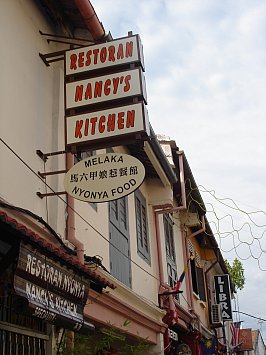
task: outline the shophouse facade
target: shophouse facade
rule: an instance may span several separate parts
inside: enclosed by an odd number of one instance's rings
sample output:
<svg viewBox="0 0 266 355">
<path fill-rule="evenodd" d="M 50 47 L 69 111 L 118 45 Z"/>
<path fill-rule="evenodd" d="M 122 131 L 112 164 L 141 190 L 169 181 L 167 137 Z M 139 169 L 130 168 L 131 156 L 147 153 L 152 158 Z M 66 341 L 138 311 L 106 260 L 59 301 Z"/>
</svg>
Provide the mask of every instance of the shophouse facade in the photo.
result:
<svg viewBox="0 0 266 355">
<path fill-rule="evenodd" d="M 205 216 L 206 211 L 184 153 L 177 148 L 174 142 L 160 142 L 145 117 L 146 133 L 103 140 L 88 144 L 84 143 L 66 147 L 65 101 L 65 52 L 79 47 L 109 42 L 112 38 L 105 30 L 88 0 L 51 2 L 46 0 L 21 2 L 17 0 L 3 1 L 0 6 L 0 24 L 6 35 L 1 37 L 3 52 L 0 59 L 2 69 L 0 117 L 1 145 L 0 156 L 2 168 L 0 173 L 1 271 L 1 321 L 2 353 L 26 351 L 38 354 L 52 354 L 58 351 L 64 328 L 68 333 L 67 352 L 72 352 L 74 334 L 90 334 L 98 343 L 110 329 L 126 334 L 122 345 L 119 341 L 112 343 L 113 354 L 126 344 L 134 346 L 147 342 L 144 354 L 201 354 L 205 345 L 214 352 L 223 350 L 222 344 L 212 349 L 213 339 L 222 339 L 221 324 L 211 324 L 211 306 L 215 301 L 213 297 L 213 275 L 227 273 L 221 254 Z M 145 179 L 138 189 L 128 195 L 102 203 L 78 201 L 65 191 L 64 176 L 75 164 L 89 156 L 127 154 L 139 160 L 145 168 Z M 143 92 L 129 104 L 146 105 L 146 96 Z M 72 108 L 67 112 L 71 117 L 80 114 L 79 109 Z M 143 68 L 141 64 L 133 69 L 143 77 Z M 73 288 L 63 283 L 64 279 L 72 281 Z M 55 298 L 62 307 L 53 306 Z M 53 270 L 49 275 L 39 270 Z"/>
</svg>

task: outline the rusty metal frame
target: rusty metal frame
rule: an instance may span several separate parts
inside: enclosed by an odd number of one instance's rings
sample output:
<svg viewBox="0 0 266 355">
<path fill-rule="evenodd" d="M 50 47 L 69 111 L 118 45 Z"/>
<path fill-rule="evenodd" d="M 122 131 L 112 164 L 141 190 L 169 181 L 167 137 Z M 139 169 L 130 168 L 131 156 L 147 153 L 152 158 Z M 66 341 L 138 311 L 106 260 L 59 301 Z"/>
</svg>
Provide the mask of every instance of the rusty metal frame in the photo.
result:
<svg viewBox="0 0 266 355">
<path fill-rule="evenodd" d="M 63 169 L 65 170 L 60 170 L 47 172 L 43 172 L 43 173 L 39 171 L 38 172 L 38 173 L 42 178 L 46 178 L 44 177 L 54 175 L 66 173 L 69 170 Z"/>
<path fill-rule="evenodd" d="M 47 153 L 44 153 L 40 150 L 36 150 L 36 154 L 45 162 L 47 161 L 48 157 L 56 155 L 57 155 L 68 153 L 64 150 L 65 151 L 59 151 Z"/>
<path fill-rule="evenodd" d="M 46 66 L 50 66 L 50 63 L 58 61 L 64 60 L 64 56 L 65 50 L 61 50 L 63 51 L 52 52 L 54 53 L 43 54 L 39 53 L 40 58 L 42 59 Z"/>
<path fill-rule="evenodd" d="M 60 192 L 44 193 L 36 192 L 36 194 L 39 198 L 43 199 L 44 197 L 48 197 L 53 196 L 64 195 L 68 193 L 65 191 L 58 191 Z"/>
<path fill-rule="evenodd" d="M 57 39 L 52 39 L 48 38 L 47 40 L 48 44 L 51 42 L 55 42 L 64 44 L 73 45 L 78 47 L 82 47 L 86 45 L 85 44 L 83 45 L 79 43 L 75 43 L 72 41 L 76 41 L 83 42 L 89 45 L 95 43 L 95 41 L 92 41 L 80 38 L 73 38 L 65 36 L 51 34 L 47 33 L 43 33 L 43 32 L 39 30 L 39 33 L 43 36 L 55 38 L 59 38 Z M 50 66 L 50 62 L 51 63 L 58 61 L 64 60 L 64 56 L 67 49 L 63 50 L 46 54 L 39 53 L 40 58 L 42 59 L 46 66 Z M 65 39 L 66 41 L 62 40 Z"/>
</svg>

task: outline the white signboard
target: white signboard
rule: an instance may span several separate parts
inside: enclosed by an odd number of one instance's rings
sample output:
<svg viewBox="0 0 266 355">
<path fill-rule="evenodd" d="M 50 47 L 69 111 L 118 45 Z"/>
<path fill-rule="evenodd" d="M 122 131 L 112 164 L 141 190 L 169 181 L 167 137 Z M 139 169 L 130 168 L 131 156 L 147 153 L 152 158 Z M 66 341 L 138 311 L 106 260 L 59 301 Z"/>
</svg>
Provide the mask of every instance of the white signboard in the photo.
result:
<svg viewBox="0 0 266 355">
<path fill-rule="evenodd" d="M 149 134 L 148 114 L 146 108 L 143 103 L 138 103 L 130 105 L 114 108 L 78 115 L 66 117 L 66 145 L 96 141 L 95 140 L 120 136 L 140 132 L 145 132 Z"/>
<path fill-rule="evenodd" d="M 76 81 L 74 82 L 66 83 L 66 109 L 76 108 L 82 106 L 95 104 L 123 98 L 143 95 L 145 102 L 146 100 L 146 91 L 144 77 L 140 68 L 137 69 L 129 70 L 108 75 L 100 76 L 94 78 Z"/>
<path fill-rule="evenodd" d="M 65 55 L 65 75 L 73 75 L 84 72 L 119 65 L 137 62 L 141 63 L 144 70 L 142 45 L 138 34 L 133 36 L 119 39 L 105 43 L 85 47 L 67 51 Z"/>
<path fill-rule="evenodd" d="M 75 165 L 67 172 L 64 181 L 66 192 L 75 198 L 82 201 L 98 203 L 115 200 L 125 196 L 131 193 L 141 185 L 145 176 L 145 169 L 142 163 L 136 158 L 126 154 L 116 153 L 107 153 L 86 158 Z"/>
</svg>

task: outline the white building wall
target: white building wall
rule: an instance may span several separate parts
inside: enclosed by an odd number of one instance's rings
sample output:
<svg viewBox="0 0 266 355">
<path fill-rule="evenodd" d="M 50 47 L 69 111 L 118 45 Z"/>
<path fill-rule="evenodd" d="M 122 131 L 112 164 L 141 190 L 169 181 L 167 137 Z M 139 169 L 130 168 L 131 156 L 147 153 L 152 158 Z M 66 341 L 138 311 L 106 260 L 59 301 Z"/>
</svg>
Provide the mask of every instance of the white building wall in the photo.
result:
<svg viewBox="0 0 266 355">
<path fill-rule="evenodd" d="M 34 1 L 5 0 L 0 3 L 0 23 L 3 30 L 0 40 L 1 51 L 0 64 L 2 68 L 0 86 L 0 127 L 1 137 L 4 141 L 20 158 L 16 157 L 1 141 L 0 146 L 0 161 L 1 165 L 0 178 L 1 191 L 0 197 L 11 204 L 28 209 L 41 216 L 60 234 L 64 236 L 64 203 L 56 197 L 42 200 L 35 195 L 37 191 L 42 193 L 46 192 L 44 183 L 32 172 L 44 172 L 44 163 L 36 154 L 36 150 L 40 150 L 45 153 L 64 149 L 63 108 L 63 62 L 57 63 L 47 67 L 39 57 L 39 53 L 50 53 L 60 48 L 48 43 L 46 39 L 40 35 L 39 30 L 53 34 L 53 30 Z M 49 159 L 45 165 L 47 171 L 64 168 L 64 159 L 59 156 Z M 63 188 L 59 183 L 59 177 L 54 177 L 46 180 L 56 191 Z M 27 168 L 18 158 L 26 162 Z M 63 213 L 58 213 L 58 205 Z"/>
</svg>

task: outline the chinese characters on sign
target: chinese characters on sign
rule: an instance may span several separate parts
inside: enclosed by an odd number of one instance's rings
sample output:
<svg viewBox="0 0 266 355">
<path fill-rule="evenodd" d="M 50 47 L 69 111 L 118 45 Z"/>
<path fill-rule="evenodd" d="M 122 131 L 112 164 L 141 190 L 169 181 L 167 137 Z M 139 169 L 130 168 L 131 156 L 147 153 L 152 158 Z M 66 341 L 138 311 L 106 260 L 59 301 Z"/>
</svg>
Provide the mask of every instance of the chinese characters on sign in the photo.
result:
<svg viewBox="0 0 266 355">
<path fill-rule="evenodd" d="M 68 193 L 77 199 L 89 202 L 105 202 L 117 199 L 127 195 L 131 193 L 139 187 L 143 181 L 145 176 L 145 171 L 144 167 L 140 161 L 130 155 L 115 153 L 109 153 L 105 154 L 89 157 L 76 164 L 65 176 L 65 188 Z"/>
</svg>

